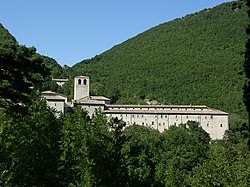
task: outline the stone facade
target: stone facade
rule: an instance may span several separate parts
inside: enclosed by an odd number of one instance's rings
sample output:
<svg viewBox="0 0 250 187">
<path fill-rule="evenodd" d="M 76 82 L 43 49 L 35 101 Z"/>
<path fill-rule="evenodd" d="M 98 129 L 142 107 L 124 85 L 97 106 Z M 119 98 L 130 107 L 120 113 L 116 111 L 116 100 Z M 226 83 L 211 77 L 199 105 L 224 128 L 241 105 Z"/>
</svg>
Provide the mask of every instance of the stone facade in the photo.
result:
<svg viewBox="0 0 250 187">
<path fill-rule="evenodd" d="M 74 100 L 77 101 L 85 97 L 88 97 L 89 95 L 89 77 L 85 76 L 77 76 L 76 78 L 75 76 L 74 83 Z"/>
<path fill-rule="evenodd" d="M 67 105 L 67 97 L 64 96 L 55 92 L 49 91 L 45 91 L 43 92 L 42 93 L 42 97 L 46 99 L 47 105 L 51 108 L 55 110 L 55 114 L 56 116 L 63 115 L 64 115 L 68 106 Z"/>
<path fill-rule="evenodd" d="M 79 106 L 85 110 L 89 113 L 90 117 L 95 114 L 96 110 L 100 110 L 104 114 L 109 117 L 116 117 L 123 120 L 129 125 L 135 124 L 148 126 L 158 130 L 162 132 L 167 129 L 172 125 L 177 125 L 191 121 L 197 121 L 205 131 L 209 133 L 212 139 L 222 139 L 225 131 L 229 129 L 228 118 L 228 113 L 215 109 L 210 108 L 206 106 L 198 105 L 192 106 L 194 105 L 110 105 L 110 101 L 108 98 L 101 96 L 89 96 L 89 77 L 85 76 L 77 76 L 74 80 L 74 99 L 71 105 L 73 107 Z M 62 104 L 58 104 L 63 101 L 58 99 L 60 95 L 56 97 L 58 97 L 57 103 L 55 103 L 55 98 L 53 99 L 45 97 L 47 101 L 49 106 L 55 107 L 57 111 L 61 110 L 64 115 L 65 111 Z"/>
<path fill-rule="evenodd" d="M 158 130 L 161 132 L 173 125 L 177 125 L 186 123 L 189 121 L 197 121 L 205 131 L 209 133 L 212 139 L 222 139 L 225 131 L 229 129 L 228 122 L 228 113 L 220 111 L 221 110 L 212 109 L 206 106 L 179 105 L 107 105 L 103 113 L 109 117 L 116 117 L 123 120 L 129 125 L 137 124 L 142 125 L 148 126 Z"/>
</svg>

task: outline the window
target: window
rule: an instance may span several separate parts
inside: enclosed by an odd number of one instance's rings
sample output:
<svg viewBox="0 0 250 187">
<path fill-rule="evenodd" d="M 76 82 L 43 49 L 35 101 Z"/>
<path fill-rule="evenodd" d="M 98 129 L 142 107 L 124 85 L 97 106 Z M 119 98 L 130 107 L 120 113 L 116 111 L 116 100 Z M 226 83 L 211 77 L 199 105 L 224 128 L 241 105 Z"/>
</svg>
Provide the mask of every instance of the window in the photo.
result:
<svg viewBox="0 0 250 187">
<path fill-rule="evenodd" d="M 207 124 L 207 127 L 209 127 L 209 124 Z"/>
<path fill-rule="evenodd" d="M 165 123 L 163 123 L 163 126 L 165 126 Z"/>
<path fill-rule="evenodd" d="M 154 122 L 152 122 L 152 125 L 154 125 Z"/>
<path fill-rule="evenodd" d="M 142 125 L 144 125 L 144 122 L 142 122 Z"/>
<path fill-rule="evenodd" d="M 78 79 L 78 83 L 80 86 L 81 82 L 81 79 Z"/>
<path fill-rule="evenodd" d="M 83 81 L 84 86 L 85 85 L 87 84 L 87 80 L 85 78 Z"/>
<path fill-rule="evenodd" d="M 188 116 L 185 117 L 188 119 Z"/>
<path fill-rule="evenodd" d="M 211 115 L 211 119 L 213 119 L 213 115 Z"/>
<path fill-rule="evenodd" d="M 222 123 L 221 125 L 220 123 L 220 127 L 223 127 Z"/>
<path fill-rule="evenodd" d="M 56 107 L 56 102 L 55 105 Z"/>
<path fill-rule="evenodd" d="M 161 123 L 159 123 L 159 126 L 161 126 Z"/>
</svg>

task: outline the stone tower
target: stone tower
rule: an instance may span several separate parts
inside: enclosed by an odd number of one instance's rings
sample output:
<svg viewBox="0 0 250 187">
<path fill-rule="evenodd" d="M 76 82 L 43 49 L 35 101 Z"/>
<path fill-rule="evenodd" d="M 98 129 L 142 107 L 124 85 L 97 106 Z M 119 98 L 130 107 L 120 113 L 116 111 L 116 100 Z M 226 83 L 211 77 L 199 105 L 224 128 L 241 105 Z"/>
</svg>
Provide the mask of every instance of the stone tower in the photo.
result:
<svg viewBox="0 0 250 187">
<path fill-rule="evenodd" d="M 85 76 L 76 76 L 74 80 L 74 100 L 78 100 L 82 98 L 90 96 L 89 95 L 89 77 Z"/>
</svg>

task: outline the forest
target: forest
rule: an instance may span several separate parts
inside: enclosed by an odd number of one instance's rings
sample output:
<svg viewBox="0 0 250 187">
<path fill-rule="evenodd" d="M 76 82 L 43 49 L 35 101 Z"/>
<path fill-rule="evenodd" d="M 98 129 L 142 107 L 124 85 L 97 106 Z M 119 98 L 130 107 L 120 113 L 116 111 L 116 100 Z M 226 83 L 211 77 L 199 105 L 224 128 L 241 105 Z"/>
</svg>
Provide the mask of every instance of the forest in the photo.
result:
<svg viewBox="0 0 250 187">
<path fill-rule="evenodd" d="M 92 95 L 101 95 L 111 98 L 115 98 L 112 103 L 123 104 L 143 104 L 149 100 L 157 100 L 159 104 L 206 105 L 232 114 L 233 118 L 246 120 L 245 106 L 242 101 L 242 88 L 245 82 L 243 73 L 243 68 L 245 42 L 247 37 L 245 31 L 248 22 L 247 9 L 244 1 L 236 1 L 222 4 L 216 7 L 210 9 L 206 9 L 196 13 L 161 24 L 134 37 L 89 60 L 84 60 L 76 64 L 67 71 L 70 79 L 66 89 L 65 94 L 72 98 L 73 91 L 68 89 L 72 84 L 72 80 L 75 76 L 82 75 L 90 76 Z"/>
<path fill-rule="evenodd" d="M 250 37 L 250 20 L 249 1 L 237 1 L 226 3 L 212 9 L 208 9 L 155 27 L 127 41 L 92 59 L 86 60 L 72 67 L 60 67 L 54 59 L 37 53 L 35 47 L 28 47 L 19 45 L 15 38 L 0 24 L 0 186 L 6 187 L 33 186 L 45 187 L 49 186 L 118 187 L 135 187 L 139 186 L 154 187 L 187 186 L 193 187 L 202 186 L 237 186 L 246 187 L 250 186 L 250 140 L 249 136 L 250 128 L 247 117 L 250 112 Z M 47 107 L 46 102 L 41 99 L 41 90 L 52 89 L 65 94 L 70 98 L 72 93 L 72 78 L 76 75 L 85 75 L 90 76 L 93 83 L 91 90 L 92 94 L 109 96 L 113 103 L 144 103 L 145 99 L 156 100 L 163 104 L 204 104 L 230 112 L 230 129 L 225 134 L 223 140 L 212 140 L 197 122 L 189 121 L 185 124 L 173 126 L 161 133 L 151 128 L 137 125 L 129 126 L 124 122 L 116 118 L 109 119 L 97 111 L 94 117 L 90 118 L 86 111 L 77 108 L 69 112 L 65 116 L 55 117 L 53 109 Z M 70 81 L 63 87 L 58 87 L 51 78 L 68 77 Z M 111 90 L 105 89 L 110 85 Z"/>
</svg>

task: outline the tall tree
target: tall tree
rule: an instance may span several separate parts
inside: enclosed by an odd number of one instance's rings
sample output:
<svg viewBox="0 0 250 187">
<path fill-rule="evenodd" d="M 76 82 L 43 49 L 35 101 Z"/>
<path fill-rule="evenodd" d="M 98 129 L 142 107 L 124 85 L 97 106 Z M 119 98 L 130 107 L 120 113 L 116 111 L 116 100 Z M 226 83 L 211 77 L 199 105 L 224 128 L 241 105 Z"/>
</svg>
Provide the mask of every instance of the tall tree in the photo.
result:
<svg viewBox="0 0 250 187">
<path fill-rule="evenodd" d="M 61 135 L 61 125 L 58 120 L 54 115 L 53 112 L 47 109 L 46 102 L 41 100 L 38 96 L 31 104 L 24 115 L 13 117 L 4 113 L 2 119 L 0 116 L 0 150 L 1 154 L 0 167 L 0 186 L 56 186 L 58 183 L 58 176 L 57 172 L 58 168 L 60 154 L 59 143 Z"/>
<path fill-rule="evenodd" d="M 231 144 L 227 142 L 218 142 L 210 145 L 210 149 L 208 152 L 208 159 L 206 159 L 199 165 L 194 168 L 190 177 L 189 185 L 194 187 L 198 186 L 202 187 L 213 186 L 235 186 L 248 187 L 250 184 L 249 176 L 250 178 L 250 155 L 246 144 Z"/>
<path fill-rule="evenodd" d="M 24 46 L 20 46 L 16 43 L 2 42 L 0 44 L 0 107 L 8 109 L 14 109 L 15 112 L 19 112 L 19 109 L 24 107 L 31 103 L 31 100 L 29 96 L 36 87 L 37 83 L 41 81 L 45 77 L 49 75 L 49 72 L 42 63 L 43 61 L 40 56 L 41 55 L 36 54 L 36 50 L 34 47 L 28 48 Z"/>
<path fill-rule="evenodd" d="M 247 83 L 245 85 L 243 89 L 243 100 L 245 104 L 248 114 L 248 132 L 249 130 L 248 139 L 248 146 L 250 151 L 250 25 L 249 23 L 246 30 L 247 36 L 248 34 L 248 39 L 247 39 L 245 47 L 246 47 L 245 55 L 244 68 L 245 74 L 247 79 Z M 250 0 L 247 0 L 246 3 L 248 7 L 248 15 L 250 21 Z"/>
<path fill-rule="evenodd" d="M 60 170 L 62 178 L 60 184 L 63 186 L 75 186 L 88 187 L 92 186 L 91 160 L 89 158 L 89 153 L 87 145 L 87 134 L 89 130 L 90 121 L 87 116 L 87 112 L 77 108 L 74 114 L 66 116 L 64 120 L 64 125 L 62 133 L 61 148 L 62 154 L 60 159 L 61 161 L 61 165 Z"/>
<path fill-rule="evenodd" d="M 200 163 L 205 159 L 209 144 L 210 139 L 208 134 L 200 127 L 198 126 L 197 122 L 188 122 L 187 124 L 183 124 L 178 127 L 176 126 L 172 126 L 161 134 L 162 138 L 161 152 L 158 157 L 158 163 L 156 167 L 156 180 L 160 183 L 162 183 L 166 186 L 188 186 L 188 176 L 191 172 L 193 167 L 197 166 Z"/>
</svg>

